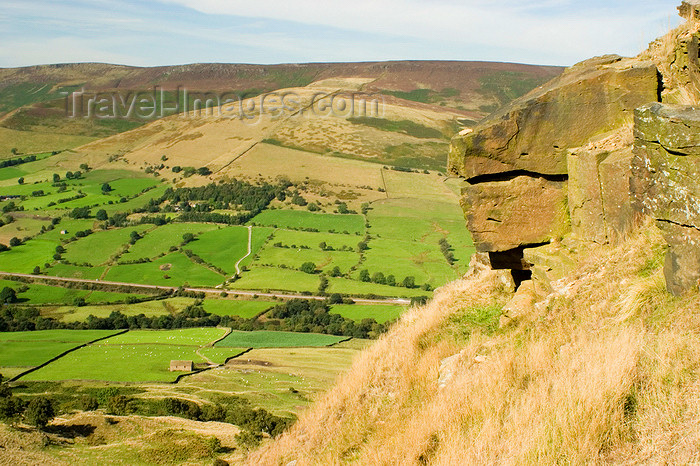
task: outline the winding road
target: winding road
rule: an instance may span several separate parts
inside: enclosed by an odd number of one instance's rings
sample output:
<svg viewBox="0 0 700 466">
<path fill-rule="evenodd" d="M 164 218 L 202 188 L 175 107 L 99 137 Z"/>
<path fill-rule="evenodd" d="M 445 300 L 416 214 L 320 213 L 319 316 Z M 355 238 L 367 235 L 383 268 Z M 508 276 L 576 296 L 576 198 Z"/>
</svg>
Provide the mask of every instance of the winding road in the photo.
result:
<svg viewBox="0 0 700 466">
<path fill-rule="evenodd" d="M 250 255 L 252 251 L 252 226 L 247 226 L 248 232 L 248 239 L 247 254 L 240 259 L 236 262 L 235 267 L 237 275 L 241 275 L 241 271 L 239 267 L 240 263 Z"/>
</svg>

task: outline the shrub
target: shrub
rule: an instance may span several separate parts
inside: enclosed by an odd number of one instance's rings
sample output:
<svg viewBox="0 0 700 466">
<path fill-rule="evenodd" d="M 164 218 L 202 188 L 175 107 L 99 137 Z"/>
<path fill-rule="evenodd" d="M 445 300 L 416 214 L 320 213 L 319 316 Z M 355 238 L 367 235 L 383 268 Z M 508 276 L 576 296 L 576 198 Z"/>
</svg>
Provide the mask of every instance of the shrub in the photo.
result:
<svg viewBox="0 0 700 466">
<path fill-rule="evenodd" d="M 25 420 L 30 424 L 43 429 L 55 416 L 55 412 L 52 401 L 44 396 L 39 396 L 30 401 L 24 413 Z"/>
</svg>

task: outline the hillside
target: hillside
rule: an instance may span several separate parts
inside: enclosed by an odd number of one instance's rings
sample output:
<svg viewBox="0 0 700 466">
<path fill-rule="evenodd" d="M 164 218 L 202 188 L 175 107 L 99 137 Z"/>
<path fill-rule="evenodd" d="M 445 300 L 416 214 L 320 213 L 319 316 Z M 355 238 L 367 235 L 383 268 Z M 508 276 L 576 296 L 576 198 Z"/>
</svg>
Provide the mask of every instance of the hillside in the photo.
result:
<svg viewBox="0 0 700 466">
<path fill-rule="evenodd" d="M 508 105 L 451 141 L 449 171 L 464 180 L 461 202 L 476 249 L 468 275 L 439 289 L 430 303 L 407 312 L 390 332 L 357 359 L 351 370 L 284 435 L 248 457 L 248 464 L 650 464 L 674 464 L 698 462 L 698 366 L 697 317 L 700 252 L 697 180 L 699 147 L 700 62 L 698 55 L 700 6 L 696 0 L 685 0 L 679 10 L 686 23 L 654 42 L 639 57 L 600 56 L 575 65 L 558 77 Z"/>
<path fill-rule="evenodd" d="M 144 68 L 94 63 L 47 65 L 0 70 L 0 158 L 8 157 L 10 148 L 16 148 L 21 152 L 36 152 L 56 148 L 73 148 L 86 142 L 138 127 L 148 122 L 138 118 L 118 119 L 67 119 L 63 93 L 84 89 L 93 94 L 98 92 L 123 95 L 136 91 L 151 91 L 157 85 L 169 99 L 175 98 L 177 90 L 221 93 L 226 92 L 248 97 L 280 89 L 305 86 L 318 81 L 334 86 L 333 80 L 344 82 L 360 79 L 363 91 L 380 94 L 392 103 L 437 112 L 446 111 L 468 121 L 476 121 L 503 104 L 523 94 L 561 72 L 561 68 L 503 63 L 406 61 L 402 62 L 294 64 L 282 65 L 205 64 Z"/>
</svg>

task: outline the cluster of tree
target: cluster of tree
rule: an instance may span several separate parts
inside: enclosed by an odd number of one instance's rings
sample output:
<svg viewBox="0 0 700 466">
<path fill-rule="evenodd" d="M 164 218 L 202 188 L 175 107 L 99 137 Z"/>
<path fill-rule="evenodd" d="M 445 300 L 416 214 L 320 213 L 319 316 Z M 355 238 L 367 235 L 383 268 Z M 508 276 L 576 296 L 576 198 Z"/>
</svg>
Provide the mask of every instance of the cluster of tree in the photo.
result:
<svg viewBox="0 0 700 466">
<path fill-rule="evenodd" d="M 65 173 L 65 178 L 70 180 L 73 179 L 79 179 L 82 177 L 82 173 L 81 171 L 77 171 L 73 172 L 69 171 Z"/>
<path fill-rule="evenodd" d="M 29 156 L 12 159 L 0 160 L 0 168 L 4 168 L 18 165 L 31 162 L 36 161 L 36 155 L 29 155 Z"/>
<path fill-rule="evenodd" d="M 70 219 L 71 218 L 78 219 L 85 219 L 90 217 L 91 211 L 90 207 L 88 206 L 84 206 L 82 207 L 77 207 L 72 210 L 69 214 Z"/>
<path fill-rule="evenodd" d="M 386 276 L 381 272 L 375 272 L 372 276 L 367 269 L 364 269 L 360 272 L 359 277 L 360 281 L 367 282 L 371 282 L 384 285 L 395 286 L 401 286 L 407 288 L 416 288 L 415 277 L 411 276 L 407 276 L 400 282 L 397 281 L 394 275 L 390 274 Z"/>
<path fill-rule="evenodd" d="M 274 307 L 266 315 L 267 319 L 263 323 L 257 320 L 242 323 L 239 329 L 245 329 L 252 324 L 251 330 L 258 329 L 281 330 L 292 331 L 304 333 L 320 333 L 359 338 L 376 338 L 388 329 L 386 325 L 377 323 L 374 319 L 364 319 L 359 323 L 338 314 L 331 314 L 329 303 L 325 301 L 294 299 Z M 332 295 L 336 302 L 339 296 Z"/>
<path fill-rule="evenodd" d="M 451 245 L 447 241 L 444 237 L 439 240 L 440 249 L 446 260 L 450 265 L 454 264 L 455 260 Z"/>
<path fill-rule="evenodd" d="M 35 397 L 29 402 L 15 396 L 7 383 L 4 383 L 2 375 L 0 375 L 0 420 L 9 423 L 14 424 L 22 419 L 29 424 L 42 429 L 55 417 L 55 411 L 53 403 L 50 399 L 43 396 L 39 396 Z"/>
<path fill-rule="evenodd" d="M 218 184 L 214 183 L 199 187 L 179 188 L 175 189 L 169 188 L 161 198 L 160 202 L 169 201 L 174 204 L 185 203 L 190 206 L 193 202 L 210 210 L 217 209 L 240 209 L 255 213 L 255 215 L 267 207 L 279 192 L 284 192 L 291 184 L 287 181 L 282 181 L 275 185 L 264 183 L 260 185 L 255 185 L 234 179 L 228 182 Z"/>
<path fill-rule="evenodd" d="M 193 167 L 188 167 L 190 166 L 184 167 L 179 166 L 175 165 L 171 169 L 173 173 L 178 173 L 182 172 L 184 177 L 189 177 L 195 174 L 195 173 L 201 176 L 207 176 L 211 174 L 211 170 L 207 167 L 200 167 L 196 169 Z"/>
</svg>

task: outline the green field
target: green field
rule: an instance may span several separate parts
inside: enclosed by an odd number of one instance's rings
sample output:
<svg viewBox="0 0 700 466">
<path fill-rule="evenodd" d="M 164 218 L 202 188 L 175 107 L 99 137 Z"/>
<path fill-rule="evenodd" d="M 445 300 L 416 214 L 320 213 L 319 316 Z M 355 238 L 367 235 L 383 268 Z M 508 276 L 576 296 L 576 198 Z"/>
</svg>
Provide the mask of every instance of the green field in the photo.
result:
<svg viewBox="0 0 700 466">
<path fill-rule="evenodd" d="M 248 228 L 240 226 L 231 226 L 202 234 L 194 241 L 184 247 L 191 250 L 207 262 L 212 264 L 231 274 L 235 273 L 235 265 L 237 261 L 247 254 L 248 242 Z"/>
<path fill-rule="evenodd" d="M 158 344 L 188 346 L 203 346 L 221 337 L 226 333 L 226 329 L 209 327 L 211 328 L 191 328 L 172 330 L 133 330 L 123 334 L 99 342 L 100 345 L 122 345 L 145 344 Z"/>
<path fill-rule="evenodd" d="M 142 235 L 150 226 L 139 225 L 134 227 L 127 228 L 123 228 L 97 232 L 66 245 L 64 258 L 70 262 L 80 264 L 99 265 L 108 262 L 112 257 L 121 252 L 124 247 L 128 246 L 131 232 L 135 231 Z"/>
<path fill-rule="evenodd" d="M 233 331 L 228 336 L 216 344 L 216 347 L 236 347 L 265 348 L 298 347 L 320 347 L 332 345 L 348 338 L 346 337 L 320 334 L 267 331 L 254 331 L 250 332 L 242 331 Z"/>
<path fill-rule="evenodd" d="M 197 363 L 207 362 L 205 358 L 197 354 L 199 348 L 224 335 L 226 331 L 220 328 L 192 328 L 175 330 L 137 330 L 128 332 L 79 349 L 26 376 L 21 380 L 44 380 L 48 381 L 67 380 L 97 380 L 119 382 L 170 382 L 183 372 L 169 372 L 170 360 L 191 360 Z M 242 348 L 214 348 L 204 354 L 215 362 L 220 362 L 241 352 Z"/>
<path fill-rule="evenodd" d="M 277 228 L 290 228 L 294 229 L 309 228 L 313 228 L 322 231 L 356 234 L 363 233 L 365 229 L 364 224 L 364 218 L 360 215 L 345 214 L 347 215 L 320 213 L 313 213 L 305 211 L 279 210 L 265 210 L 252 219 L 250 223 L 268 226 L 273 226 Z"/>
<path fill-rule="evenodd" d="M 319 275 L 307 274 L 298 270 L 284 269 L 273 267 L 252 267 L 250 271 L 244 272 L 241 278 L 230 284 L 230 288 L 237 289 L 264 290 L 268 289 L 284 291 L 302 292 L 303 291 L 316 292 L 319 284 Z"/>
<path fill-rule="evenodd" d="M 178 252 L 169 254 L 151 262 L 134 264 L 118 265 L 110 267 L 104 280 L 131 283 L 139 283 L 175 287 L 186 284 L 193 286 L 214 286 L 221 283 L 226 278 L 200 264 L 193 263 L 190 259 L 183 254 Z"/>
<path fill-rule="evenodd" d="M 197 235 L 217 228 L 217 226 L 212 224 L 182 223 L 173 223 L 161 226 L 149 232 L 141 239 L 137 241 L 121 259 L 123 261 L 127 261 L 145 258 L 154 258 L 160 254 L 168 253 L 170 247 L 179 246 L 183 241 L 182 236 L 187 233 Z"/>
<path fill-rule="evenodd" d="M 244 318 L 252 318 L 264 311 L 277 304 L 276 302 L 262 301 L 228 300 L 229 299 L 206 299 L 203 303 L 203 307 L 207 312 L 218 315 L 235 315 Z"/>
<path fill-rule="evenodd" d="M 65 351 L 91 341 L 117 333 L 117 331 L 109 330 L 43 330 L 39 331 L 11 332 L 0 332 L 0 367 L 11 366 L 32 367 L 42 364 Z"/>
<path fill-rule="evenodd" d="M 53 308 L 45 309 L 42 314 L 66 322 L 83 322 L 91 315 L 101 318 L 106 318 L 113 312 L 117 311 L 127 316 L 135 316 L 141 314 L 151 317 L 182 311 L 186 306 L 194 304 L 194 298 L 175 297 L 176 298 L 160 299 L 130 304 L 91 305 L 81 306 L 61 306 Z M 91 302 L 91 297 L 89 297 L 87 302 Z"/>
<path fill-rule="evenodd" d="M 396 305 L 362 305 L 358 304 L 344 305 L 332 305 L 330 313 L 337 314 L 355 321 L 360 321 L 367 318 L 375 319 L 378 323 L 383 323 L 397 319 L 406 309 L 404 306 Z"/>
</svg>

